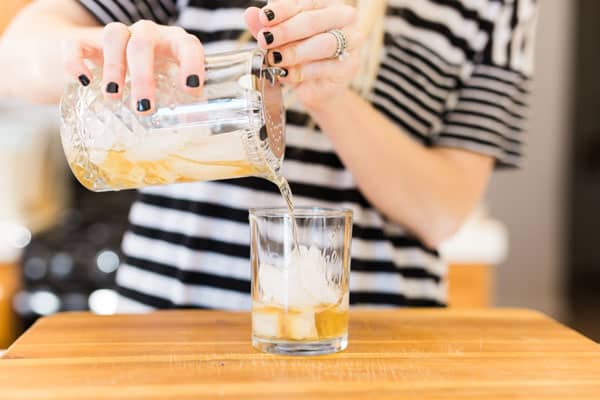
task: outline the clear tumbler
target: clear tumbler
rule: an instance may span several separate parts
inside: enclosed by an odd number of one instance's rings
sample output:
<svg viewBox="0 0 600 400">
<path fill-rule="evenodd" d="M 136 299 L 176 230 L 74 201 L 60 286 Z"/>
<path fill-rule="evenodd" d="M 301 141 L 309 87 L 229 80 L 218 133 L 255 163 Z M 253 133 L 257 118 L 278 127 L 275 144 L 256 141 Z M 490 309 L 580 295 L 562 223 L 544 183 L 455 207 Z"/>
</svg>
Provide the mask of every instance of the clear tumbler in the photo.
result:
<svg viewBox="0 0 600 400">
<path fill-rule="evenodd" d="M 295 243 L 292 227 L 293 220 L 288 209 L 250 209 L 252 282 L 252 339 L 254 348 L 264 352 L 293 355 L 315 355 L 332 353 L 345 350 L 348 339 L 350 254 L 352 231 L 352 211 L 346 210 L 311 208 L 298 208 L 294 210 L 294 217 L 297 225 L 298 243 Z"/>
</svg>

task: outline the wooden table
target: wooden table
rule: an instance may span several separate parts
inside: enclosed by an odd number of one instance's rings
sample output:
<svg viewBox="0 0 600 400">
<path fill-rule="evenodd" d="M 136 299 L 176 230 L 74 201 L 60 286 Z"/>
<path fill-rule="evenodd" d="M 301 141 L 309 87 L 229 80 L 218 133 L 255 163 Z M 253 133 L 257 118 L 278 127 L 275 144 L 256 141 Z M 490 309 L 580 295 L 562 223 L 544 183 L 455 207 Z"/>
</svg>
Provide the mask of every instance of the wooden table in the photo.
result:
<svg viewBox="0 0 600 400">
<path fill-rule="evenodd" d="M 522 310 L 425 310 L 405 309 L 392 311 L 357 310 L 351 313 L 350 345 L 347 351 L 336 355 L 308 358 L 279 357 L 255 352 L 249 345 L 250 319 L 247 313 L 187 311 L 162 312 L 146 315 L 100 317 L 85 313 L 63 314 L 40 320 L 11 347 L 0 363 L 0 399 L 44 399 L 251 399 L 472 399 L 600 399 L 600 346 L 537 312 Z"/>
</svg>

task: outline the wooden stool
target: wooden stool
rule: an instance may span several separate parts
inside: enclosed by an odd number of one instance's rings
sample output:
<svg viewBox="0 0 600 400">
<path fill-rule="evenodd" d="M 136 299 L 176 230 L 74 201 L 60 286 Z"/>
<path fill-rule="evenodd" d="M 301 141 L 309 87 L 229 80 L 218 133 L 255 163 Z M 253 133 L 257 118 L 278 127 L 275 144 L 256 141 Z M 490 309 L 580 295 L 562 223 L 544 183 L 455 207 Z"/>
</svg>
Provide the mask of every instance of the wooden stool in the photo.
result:
<svg viewBox="0 0 600 400">
<path fill-rule="evenodd" d="M 456 235 L 447 242 L 443 244 L 440 250 L 442 256 L 449 264 L 447 281 L 448 285 L 448 303 L 451 308 L 483 308 L 492 306 L 494 301 L 495 273 L 495 268 L 506 260 L 508 252 L 508 233 L 506 227 L 500 222 L 489 217 L 482 207 L 463 227 Z"/>
<path fill-rule="evenodd" d="M 19 271 L 18 267 L 16 263 L 0 263 L 0 349 L 5 349 L 13 342 L 16 337 L 17 327 L 17 319 L 13 310 L 12 301 L 14 295 L 20 286 Z"/>
<path fill-rule="evenodd" d="M 448 272 L 448 303 L 450 307 L 459 308 L 481 308 L 490 307 L 493 301 L 494 275 L 495 267 L 483 264 L 450 264 Z"/>
</svg>

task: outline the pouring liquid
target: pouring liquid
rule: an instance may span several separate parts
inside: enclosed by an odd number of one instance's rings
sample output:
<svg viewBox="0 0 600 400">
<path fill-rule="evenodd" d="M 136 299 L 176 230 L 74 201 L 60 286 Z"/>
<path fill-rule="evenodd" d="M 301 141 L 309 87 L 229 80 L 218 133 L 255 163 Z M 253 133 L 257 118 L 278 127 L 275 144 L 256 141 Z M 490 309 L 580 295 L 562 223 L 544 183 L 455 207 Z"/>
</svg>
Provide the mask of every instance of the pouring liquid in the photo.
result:
<svg viewBox="0 0 600 400">
<path fill-rule="evenodd" d="M 262 176 L 277 186 L 285 202 L 288 209 L 288 215 L 290 220 L 292 235 L 292 250 L 299 250 L 299 239 L 298 228 L 295 216 L 294 215 L 294 205 L 293 196 L 290 185 L 286 178 L 282 175 L 279 162 L 270 158 L 271 157 L 266 156 L 267 152 L 262 151 L 257 153 L 262 160 L 261 164 L 267 166 L 267 173 Z"/>
<path fill-rule="evenodd" d="M 277 185 L 281 194 L 283 198 L 286 203 L 288 209 L 288 213 L 291 223 L 293 244 L 293 248 L 299 249 L 299 239 L 298 228 L 296 220 L 294 214 L 294 207 L 292 191 L 288 182 L 281 174 L 278 174 L 270 180 Z"/>
</svg>

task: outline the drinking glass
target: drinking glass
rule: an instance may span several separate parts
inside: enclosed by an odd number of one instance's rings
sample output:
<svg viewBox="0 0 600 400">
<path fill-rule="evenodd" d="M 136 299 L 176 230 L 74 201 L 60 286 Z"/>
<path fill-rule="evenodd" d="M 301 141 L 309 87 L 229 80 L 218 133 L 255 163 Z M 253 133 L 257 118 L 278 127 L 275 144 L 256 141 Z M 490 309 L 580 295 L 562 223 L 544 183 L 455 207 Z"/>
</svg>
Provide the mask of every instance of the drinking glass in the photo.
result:
<svg viewBox="0 0 600 400">
<path fill-rule="evenodd" d="M 250 209 L 252 284 L 252 342 L 254 347 L 263 352 L 292 355 L 315 355 L 332 353 L 345 350 L 348 340 L 350 251 L 352 232 L 352 211 L 342 209 L 296 208 L 292 218 L 288 208 L 274 209 Z M 295 243 L 292 226 L 295 218 L 298 243 Z"/>
</svg>

